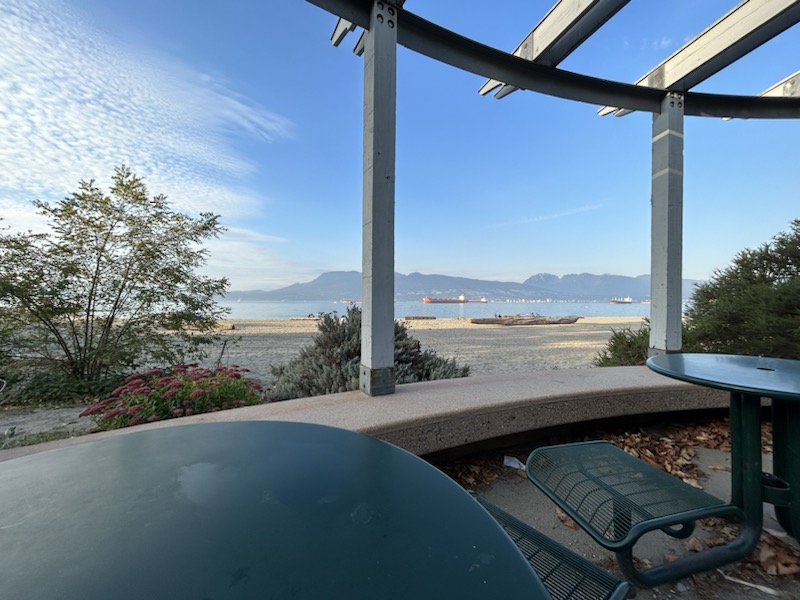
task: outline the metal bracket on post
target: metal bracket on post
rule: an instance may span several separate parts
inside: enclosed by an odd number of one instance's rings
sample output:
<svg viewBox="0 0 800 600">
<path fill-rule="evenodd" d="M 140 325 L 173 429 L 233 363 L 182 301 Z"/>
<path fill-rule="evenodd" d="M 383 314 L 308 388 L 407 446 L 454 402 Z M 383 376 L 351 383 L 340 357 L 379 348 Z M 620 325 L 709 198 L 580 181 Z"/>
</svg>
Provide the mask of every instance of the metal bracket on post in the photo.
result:
<svg viewBox="0 0 800 600">
<path fill-rule="evenodd" d="M 662 101 L 661 113 L 653 114 L 651 212 L 651 299 L 649 355 L 680 352 L 682 341 L 682 253 L 683 189 L 684 99 L 681 93 L 669 92 Z"/>
<path fill-rule="evenodd" d="M 395 367 L 388 367 L 376 369 L 370 369 L 361 364 L 360 383 L 362 390 L 369 395 L 374 396 L 391 394 L 395 392 Z"/>
</svg>

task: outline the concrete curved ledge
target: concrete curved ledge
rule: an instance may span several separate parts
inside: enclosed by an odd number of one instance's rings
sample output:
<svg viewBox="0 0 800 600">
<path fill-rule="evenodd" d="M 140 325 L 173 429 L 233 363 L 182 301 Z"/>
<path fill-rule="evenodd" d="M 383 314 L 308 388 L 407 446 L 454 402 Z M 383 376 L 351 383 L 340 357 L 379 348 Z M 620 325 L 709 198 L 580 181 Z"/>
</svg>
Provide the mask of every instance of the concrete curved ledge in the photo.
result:
<svg viewBox="0 0 800 600">
<path fill-rule="evenodd" d="M 600 368 L 540 371 L 528 373 L 485 376 L 403 385 L 393 395 L 370 397 L 356 391 L 210 413 L 25 447 L 7 449 L 0 452 L 0 461 L 24 455 L 114 435 L 124 435 L 145 429 L 209 422 L 249 420 L 277 420 L 319 423 L 362 432 L 388 441 L 417 454 L 427 454 L 529 431 L 590 421 L 651 414 L 728 408 L 728 395 L 723 392 L 673 380 L 654 373 L 645 367 L 610 367 Z"/>
</svg>

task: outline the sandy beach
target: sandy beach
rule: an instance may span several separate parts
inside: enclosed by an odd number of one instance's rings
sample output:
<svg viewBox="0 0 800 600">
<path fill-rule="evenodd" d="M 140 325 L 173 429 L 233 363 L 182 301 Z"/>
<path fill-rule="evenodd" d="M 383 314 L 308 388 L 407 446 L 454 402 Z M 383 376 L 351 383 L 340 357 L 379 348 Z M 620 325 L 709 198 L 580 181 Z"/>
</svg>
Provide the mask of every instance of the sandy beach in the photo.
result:
<svg viewBox="0 0 800 600">
<path fill-rule="evenodd" d="M 595 356 L 604 349 L 612 331 L 625 328 L 638 329 L 643 319 L 639 317 L 585 317 L 573 324 L 520 326 L 476 325 L 465 319 L 414 319 L 404 320 L 412 336 L 421 342 L 423 349 L 430 349 L 447 358 L 454 358 L 461 364 L 469 364 L 471 376 L 535 370 L 564 369 L 590 367 Z M 236 364 L 250 370 L 253 376 L 266 385 L 271 380 L 270 367 L 285 363 L 297 356 L 302 348 L 310 344 L 317 333 L 317 321 L 313 319 L 263 320 L 233 319 L 221 323 L 221 332 L 226 343 L 209 351 L 209 363 Z"/>
</svg>

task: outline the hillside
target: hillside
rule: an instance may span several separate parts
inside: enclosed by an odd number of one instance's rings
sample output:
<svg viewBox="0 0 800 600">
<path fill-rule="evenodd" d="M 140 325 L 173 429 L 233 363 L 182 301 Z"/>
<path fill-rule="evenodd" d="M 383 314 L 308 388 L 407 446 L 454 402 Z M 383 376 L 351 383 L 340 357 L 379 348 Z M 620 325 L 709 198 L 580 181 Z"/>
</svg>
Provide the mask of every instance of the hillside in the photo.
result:
<svg viewBox="0 0 800 600">
<path fill-rule="evenodd" d="M 607 274 L 599 275 L 585 273 L 560 276 L 544 273 L 533 275 L 521 283 L 475 279 L 433 274 L 412 273 L 407 275 L 395 272 L 395 299 L 401 301 L 417 301 L 424 296 L 439 297 L 455 297 L 462 294 L 471 299 L 486 298 L 492 300 L 540 300 L 609 301 L 612 297 L 629 296 L 636 301 L 649 299 L 650 275 L 634 277 Z M 257 290 L 229 292 L 225 299 L 231 301 L 319 301 L 361 298 L 361 273 L 356 271 L 325 272 L 313 280 L 305 283 L 297 283 L 280 289 L 268 291 Z M 701 282 L 694 280 L 683 280 L 683 297 L 689 298 L 696 284 Z"/>
</svg>

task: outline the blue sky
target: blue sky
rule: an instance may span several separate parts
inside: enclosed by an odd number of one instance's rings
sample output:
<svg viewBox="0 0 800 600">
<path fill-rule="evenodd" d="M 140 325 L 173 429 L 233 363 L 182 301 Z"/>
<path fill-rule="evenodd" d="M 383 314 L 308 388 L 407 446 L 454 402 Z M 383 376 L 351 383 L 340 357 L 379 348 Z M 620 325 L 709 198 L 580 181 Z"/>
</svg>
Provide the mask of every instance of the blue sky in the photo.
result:
<svg viewBox="0 0 800 600">
<path fill-rule="evenodd" d="M 0 10 L 0 215 L 13 229 L 39 228 L 29 204 L 31 199 L 56 200 L 75 190 L 80 179 L 95 179 L 105 187 L 115 165 L 125 163 L 145 179 L 152 193 L 166 193 L 176 210 L 218 212 L 229 231 L 211 244 L 207 274 L 229 277 L 232 289 L 272 289 L 314 278 L 324 271 L 361 269 L 362 60 L 350 52 L 358 37 L 351 33 L 338 49 L 328 43 L 337 18 L 302 0 L 234 1 L 180 0 L 4 0 Z M 519 91 L 500 101 L 476 94 L 484 80 L 400 48 L 398 54 L 396 270 L 513 281 L 541 272 L 639 275 L 649 272 L 650 156 L 651 115 L 638 113 L 621 118 L 596 116 L 597 107 Z M 687 117 L 685 125 L 684 277 L 703 280 L 727 264 L 740 249 L 761 245 L 800 216 L 797 149 L 800 121 L 727 121 Z M 634 0 L 563 64 L 562 68 L 631 83 L 738 3 L 731 0 Z M 407 0 L 406 8 L 433 22 L 510 52 L 551 7 L 553 1 L 457 2 L 453 0 Z M 799 69 L 800 26 L 796 26 L 694 89 L 706 92 L 756 94 Z"/>
</svg>

